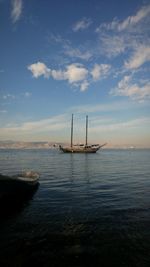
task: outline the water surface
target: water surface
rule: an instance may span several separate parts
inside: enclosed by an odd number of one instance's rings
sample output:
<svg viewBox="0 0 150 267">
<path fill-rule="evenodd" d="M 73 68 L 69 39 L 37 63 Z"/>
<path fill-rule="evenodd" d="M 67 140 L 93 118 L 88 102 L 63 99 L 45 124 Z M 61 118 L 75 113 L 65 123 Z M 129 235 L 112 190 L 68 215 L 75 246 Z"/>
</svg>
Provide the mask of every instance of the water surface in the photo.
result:
<svg viewBox="0 0 150 267">
<path fill-rule="evenodd" d="M 42 266 L 124 266 L 142 267 L 150 266 L 150 156 L 150 150 L 101 150 L 95 154 L 65 154 L 55 150 L 0 150 L 0 172 L 4 174 L 15 174 L 23 170 L 34 170 L 40 173 L 40 186 L 33 196 L 16 209 L 15 207 L 4 214 L 1 213 L 0 232 L 0 258 L 1 266 L 26 266 L 31 263 Z"/>
</svg>

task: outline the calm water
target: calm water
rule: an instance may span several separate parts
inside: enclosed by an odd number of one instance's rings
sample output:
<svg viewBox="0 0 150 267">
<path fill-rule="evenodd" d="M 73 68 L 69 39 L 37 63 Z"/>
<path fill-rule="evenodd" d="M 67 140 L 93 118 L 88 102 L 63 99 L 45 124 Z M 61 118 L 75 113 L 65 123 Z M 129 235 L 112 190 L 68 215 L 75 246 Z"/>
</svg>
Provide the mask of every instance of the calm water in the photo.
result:
<svg viewBox="0 0 150 267">
<path fill-rule="evenodd" d="M 150 266 L 150 154 L 150 150 L 102 150 L 95 154 L 64 154 L 56 150 L 0 150 L 0 172 L 4 174 L 15 174 L 20 171 L 25 170 L 34 170 L 40 173 L 40 186 L 33 196 L 18 207 L 10 210 L 5 214 L 1 214 L 0 229 L 0 266 L 26 266 L 31 263 L 37 266 L 92 266 L 126 266 L 141 267 Z"/>
</svg>

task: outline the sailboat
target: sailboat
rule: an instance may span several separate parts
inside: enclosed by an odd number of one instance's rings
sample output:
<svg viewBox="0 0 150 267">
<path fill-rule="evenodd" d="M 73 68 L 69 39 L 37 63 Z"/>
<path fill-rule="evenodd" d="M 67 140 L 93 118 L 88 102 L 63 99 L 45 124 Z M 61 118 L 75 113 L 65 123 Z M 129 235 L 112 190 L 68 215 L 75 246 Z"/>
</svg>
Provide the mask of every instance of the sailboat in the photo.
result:
<svg viewBox="0 0 150 267">
<path fill-rule="evenodd" d="M 86 116 L 86 135 L 85 144 L 81 144 L 75 145 L 73 143 L 73 115 L 72 113 L 71 126 L 71 141 L 70 146 L 66 146 L 64 147 L 60 145 L 59 147 L 61 151 L 63 151 L 65 153 L 95 153 L 102 147 L 106 145 L 106 143 L 101 145 L 97 144 L 95 144 L 89 145 L 88 142 L 88 116 Z"/>
</svg>

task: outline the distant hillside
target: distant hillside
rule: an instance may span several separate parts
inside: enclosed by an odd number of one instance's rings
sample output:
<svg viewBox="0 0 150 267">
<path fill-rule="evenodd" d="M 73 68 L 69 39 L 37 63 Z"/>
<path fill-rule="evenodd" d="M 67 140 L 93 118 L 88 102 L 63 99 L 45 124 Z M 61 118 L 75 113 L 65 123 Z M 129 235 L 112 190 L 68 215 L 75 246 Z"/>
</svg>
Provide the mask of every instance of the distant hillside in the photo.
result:
<svg viewBox="0 0 150 267">
<path fill-rule="evenodd" d="M 47 141 L 43 142 L 29 142 L 15 141 L 17 142 L 9 140 L 7 141 L 0 141 L 0 149 L 47 149 L 59 146 L 59 144 L 58 143 L 46 142 Z"/>
</svg>

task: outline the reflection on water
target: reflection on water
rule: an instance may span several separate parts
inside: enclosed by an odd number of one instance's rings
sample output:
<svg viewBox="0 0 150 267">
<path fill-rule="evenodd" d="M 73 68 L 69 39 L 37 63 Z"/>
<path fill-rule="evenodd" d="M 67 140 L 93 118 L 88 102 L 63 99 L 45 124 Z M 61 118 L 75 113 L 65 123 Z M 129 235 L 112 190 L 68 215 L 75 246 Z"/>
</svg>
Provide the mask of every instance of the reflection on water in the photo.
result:
<svg viewBox="0 0 150 267">
<path fill-rule="evenodd" d="M 35 150 L 11 151 L 7 150 L 0 153 L 0 161 L 2 172 L 12 174 L 19 172 L 23 169 L 33 169 L 41 174 L 39 189 L 28 200 L 24 202 L 16 216 L 11 216 L 6 220 L 3 218 L 0 225 L 0 260 L 1 266 L 26 266 L 30 264 L 41 266 L 109 266 L 146 267 L 150 266 L 150 256 L 149 252 L 150 244 L 150 211 L 149 207 L 150 199 L 149 189 L 150 185 L 150 172 L 149 168 L 150 162 L 150 150 L 119 151 L 107 150 L 100 151 L 94 155 L 63 154 L 55 150 L 50 151 L 44 150 Z"/>
</svg>

